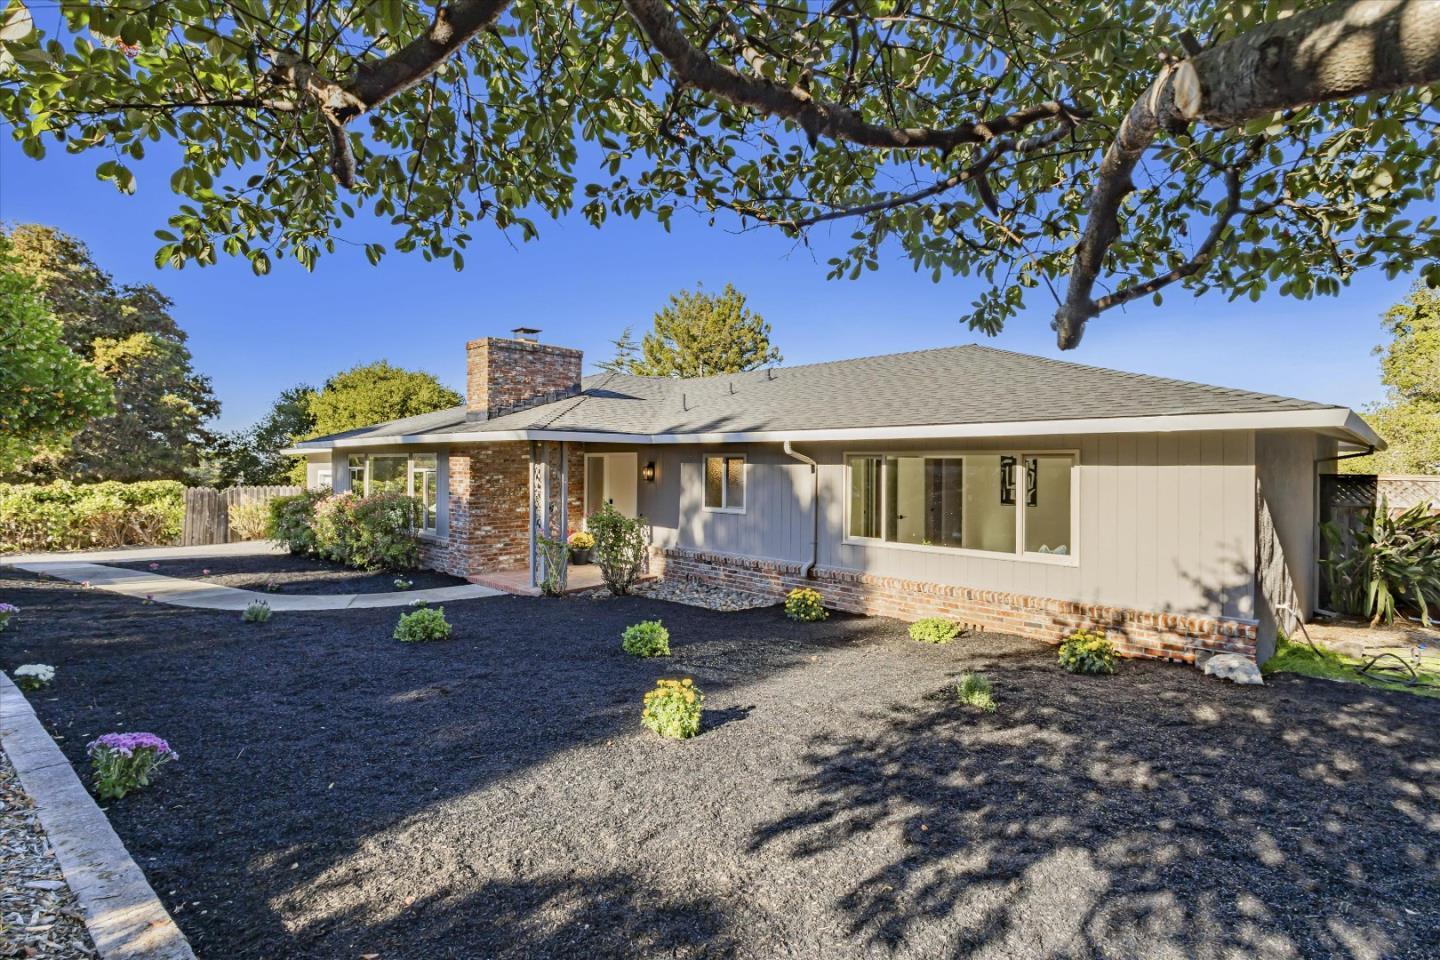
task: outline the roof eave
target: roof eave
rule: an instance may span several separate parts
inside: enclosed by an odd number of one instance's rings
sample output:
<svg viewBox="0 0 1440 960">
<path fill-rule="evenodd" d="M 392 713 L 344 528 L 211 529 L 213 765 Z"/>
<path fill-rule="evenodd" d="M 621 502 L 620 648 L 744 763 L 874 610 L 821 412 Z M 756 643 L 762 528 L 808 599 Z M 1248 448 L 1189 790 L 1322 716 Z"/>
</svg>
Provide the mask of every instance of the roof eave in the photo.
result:
<svg viewBox="0 0 1440 960">
<path fill-rule="evenodd" d="M 298 456 L 319 452 L 380 446 L 445 445 L 541 440 L 648 445 L 782 442 L 786 440 L 819 442 L 903 439 L 960 439 L 1025 436 L 1245 430 L 1307 429 L 1383 451 L 1386 443 L 1356 413 L 1344 407 L 1311 409 L 1244 413 L 1162 415 L 1142 417 L 1097 418 L 921 425 L 782 430 L 721 431 L 642 434 L 584 430 L 531 429 L 501 431 L 443 432 L 373 437 L 357 437 L 299 443 L 282 451 L 286 455 Z"/>
</svg>

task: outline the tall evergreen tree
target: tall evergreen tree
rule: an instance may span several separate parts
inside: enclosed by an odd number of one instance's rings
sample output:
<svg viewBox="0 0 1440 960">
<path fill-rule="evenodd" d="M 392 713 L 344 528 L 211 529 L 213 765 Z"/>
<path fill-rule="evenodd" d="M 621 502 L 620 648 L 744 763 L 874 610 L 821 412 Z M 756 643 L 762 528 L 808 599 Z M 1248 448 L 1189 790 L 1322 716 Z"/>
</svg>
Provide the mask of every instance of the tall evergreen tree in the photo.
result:
<svg viewBox="0 0 1440 960">
<path fill-rule="evenodd" d="M 61 478 L 80 481 L 182 479 L 198 466 L 200 454 L 210 439 L 204 424 L 220 411 L 208 378 L 195 374 L 186 336 L 170 314 L 171 300 L 149 284 L 119 286 L 94 262 L 84 243 L 55 229 L 39 225 L 21 225 L 8 234 L 18 272 L 27 277 L 60 324 L 64 343 L 110 383 L 115 397 L 112 413 L 91 418 L 67 447 L 51 449 L 8 471 L 12 478 L 44 480 Z"/>
<path fill-rule="evenodd" d="M 1423 284 L 1416 284 L 1406 298 L 1386 311 L 1381 322 L 1391 341 L 1380 349 L 1382 378 L 1387 387 L 1387 399 L 1367 411 L 1367 418 L 1388 443 L 1387 449 L 1372 456 L 1341 461 L 1341 469 L 1347 472 L 1374 473 L 1440 473 L 1440 294 Z"/>
<path fill-rule="evenodd" d="M 746 308 L 746 297 L 728 283 L 719 295 L 708 295 L 701 288 L 693 292 L 686 290 L 671 296 L 669 304 L 655 315 L 653 329 L 642 337 L 640 357 L 629 360 L 624 369 L 628 372 L 644 376 L 694 377 L 743 372 L 782 361 L 781 352 L 770 343 L 771 327 L 760 315 Z"/>
</svg>

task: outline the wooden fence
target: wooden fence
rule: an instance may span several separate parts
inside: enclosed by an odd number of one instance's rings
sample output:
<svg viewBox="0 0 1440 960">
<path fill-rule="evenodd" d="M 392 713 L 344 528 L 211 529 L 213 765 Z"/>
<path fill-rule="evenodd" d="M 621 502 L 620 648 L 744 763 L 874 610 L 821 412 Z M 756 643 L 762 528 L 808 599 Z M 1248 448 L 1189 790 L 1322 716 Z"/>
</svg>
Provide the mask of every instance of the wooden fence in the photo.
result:
<svg viewBox="0 0 1440 960">
<path fill-rule="evenodd" d="M 186 488 L 184 496 L 184 516 L 181 545 L 204 545 L 225 543 L 241 539 L 231 534 L 229 517 L 230 509 L 238 505 L 256 502 L 265 502 L 275 497 L 293 495 L 303 492 L 303 487 L 274 485 L 233 487 L 222 490 L 206 487 Z"/>
</svg>

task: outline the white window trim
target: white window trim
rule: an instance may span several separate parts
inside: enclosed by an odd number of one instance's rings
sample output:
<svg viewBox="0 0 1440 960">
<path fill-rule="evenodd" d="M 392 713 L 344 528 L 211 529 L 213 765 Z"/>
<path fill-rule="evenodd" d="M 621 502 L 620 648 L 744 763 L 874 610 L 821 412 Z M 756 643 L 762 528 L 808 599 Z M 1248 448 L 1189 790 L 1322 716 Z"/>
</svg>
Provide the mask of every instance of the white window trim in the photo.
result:
<svg viewBox="0 0 1440 960">
<path fill-rule="evenodd" d="M 440 540 L 440 515 L 442 506 L 439 494 L 440 480 L 440 457 L 438 453 L 427 451 L 416 451 L 399 453 L 347 454 L 345 468 L 352 484 L 347 493 L 357 493 L 361 496 L 368 496 L 373 473 L 372 460 L 379 458 L 393 457 L 405 459 L 406 494 L 415 498 L 415 459 L 421 456 L 429 456 L 434 458 L 434 465 L 433 469 L 436 499 L 436 525 L 434 529 L 416 527 L 416 536 L 428 540 Z M 350 457 L 357 457 L 363 460 L 364 490 L 356 491 L 353 486 L 353 468 L 350 464 Z"/>
<path fill-rule="evenodd" d="M 749 474 L 748 454 L 724 453 L 702 455 L 701 465 L 701 495 L 702 508 L 705 512 L 745 515 L 748 500 Z M 722 458 L 722 474 L 721 493 L 723 505 L 718 507 L 709 506 L 706 502 L 705 489 L 708 461 L 712 458 Z M 726 480 L 724 461 L 738 459 L 742 462 L 742 478 L 741 487 L 742 501 L 739 507 L 728 504 L 728 484 Z"/>
<path fill-rule="evenodd" d="M 841 453 L 843 518 L 841 545 L 927 553 L 931 554 L 1071 567 L 1080 565 L 1080 473 L 1081 459 L 1079 449 L 1016 449 L 849 450 Z M 980 550 L 972 548 L 897 543 L 880 538 L 851 536 L 851 492 L 850 457 L 877 457 L 883 460 L 889 457 L 963 457 L 967 456 L 1014 456 L 1017 470 L 1025 457 L 1066 456 L 1071 457 L 1071 551 L 1064 555 L 1024 551 L 1024 502 L 1016 504 L 1016 548 L 1010 552 Z M 882 528 L 887 511 L 888 484 L 884 482 L 884 470 L 882 466 L 880 487 Z M 1024 496 L 1017 477 L 1017 498 Z"/>
</svg>

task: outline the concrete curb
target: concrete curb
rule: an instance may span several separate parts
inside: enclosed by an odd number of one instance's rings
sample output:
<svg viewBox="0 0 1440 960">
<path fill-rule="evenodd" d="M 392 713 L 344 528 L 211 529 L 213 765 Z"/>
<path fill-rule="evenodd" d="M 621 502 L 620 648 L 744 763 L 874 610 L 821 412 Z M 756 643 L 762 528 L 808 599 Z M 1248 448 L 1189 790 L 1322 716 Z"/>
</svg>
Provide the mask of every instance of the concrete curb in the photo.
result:
<svg viewBox="0 0 1440 960">
<path fill-rule="evenodd" d="M 21 784 L 35 803 L 38 816 L 77 902 L 96 948 L 103 960 L 196 960 L 191 948 L 62 752 L 46 732 L 28 701 L 7 676 L 0 672 L 0 745 L 16 768 Z"/>
</svg>

